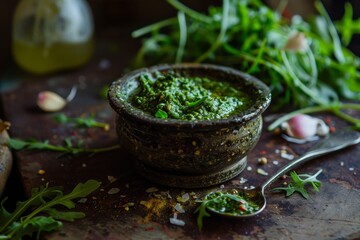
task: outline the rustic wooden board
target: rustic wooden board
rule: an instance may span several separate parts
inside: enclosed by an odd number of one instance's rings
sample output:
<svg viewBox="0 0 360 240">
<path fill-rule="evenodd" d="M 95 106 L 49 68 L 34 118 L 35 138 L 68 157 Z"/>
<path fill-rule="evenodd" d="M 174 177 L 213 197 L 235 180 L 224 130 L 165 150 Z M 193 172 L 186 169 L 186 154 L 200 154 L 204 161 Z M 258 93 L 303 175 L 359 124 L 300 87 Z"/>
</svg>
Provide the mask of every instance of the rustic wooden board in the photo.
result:
<svg viewBox="0 0 360 240">
<path fill-rule="evenodd" d="M 196 216 L 193 212 L 197 205 L 194 198 L 182 205 L 187 212 L 178 214 L 178 218 L 185 221 L 185 226 L 176 226 L 169 223 L 169 218 L 173 216 L 177 197 L 185 193 L 192 193 L 199 196 L 221 186 L 204 189 L 178 189 L 161 186 L 149 182 L 137 175 L 132 166 L 132 160 L 125 149 L 119 149 L 111 152 L 90 156 L 61 156 L 57 153 L 45 151 L 24 151 L 15 153 L 16 161 L 26 193 L 29 194 L 32 188 L 46 183 L 64 186 L 66 191 L 70 191 L 77 183 L 93 178 L 102 182 L 101 189 L 87 198 L 85 203 L 77 203 L 77 210 L 82 210 L 87 214 L 87 218 L 71 223 L 66 223 L 61 231 L 44 236 L 48 239 L 253 239 L 353 239 L 360 238 L 360 160 L 360 145 L 313 160 L 296 170 L 300 173 L 314 173 L 319 169 L 323 169 L 323 173 L 319 177 L 323 184 L 319 192 L 311 191 L 307 200 L 298 195 L 287 198 L 281 193 L 267 192 L 268 206 L 262 214 L 252 218 L 241 220 L 234 220 L 212 217 L 205 219 L 203 231 L 199 231 L 196 224 Z M 14 138 L 48 140 L 55 144 L 62 144 L 65 138 L 70 137 L 75 142 L 82 140 L 88 147 L 102 147 L 118 144 L 114 126 L 114 113 L 106 101 L 99 96 L 100 89 L 123 74 L 131 56 L 131 47 L 126 45 L 114 52 L 108 43 L 99 46 L 98 52 L 93 61 L 83 68 L 50 76 L 36 77 L 14 71 L 12 77 L 19 80 L 19 85 L 2 92 L 1 96 L 5 115 L 4 120 L 11 122 L 10 136 Z M 236 178 L 224 184 L 226 186 L 256 186 L 265 181 L 267 177 L 256 173 L 258 166 L 257 159 L 265 156 L 269 162 L 261 168 L 271 174 L 289 161 L 281 157 L 277 150 L 285 149 L 289 153 L 296 156 L 305 152 L 313 143 L 299 145 L 286 142 L 280 137 L 264 130 L 260 141 L 248 157 L 248 166 L 252 167 L 251 171 L 246 170 Z M 51 90 L 65 96 L 75 83 L 79 88 L 77 96 L 63 111 L 66 115 L 77 116 L 91 113 L 100 121 L 108 122 L 111 126 L 109 132 L 102 129 L 76 129 L 68 125 L 62 125 L 52 120 L 53 114 L 40 112 L 35 105 L 36 94 L 42 90 Z M 329 118 L 334 126 L 338 129 L 345 127 L 345 123 L 329 115 L 318 115 L 323 118 Z M 159 189 L 154 193 L 146 192 L 151 186 Z M 108 194 L 112 188 L 119 188 L 119 192 L 115 194 Z M 280 186 L 284 180 L 279 180 L 272 186 Z M 99 62 L 108 63 L 108 67 L 100 67 Z M 45 174 L 37 174 L 40 169 L 44 170 Z M 247 179 L 246 183 L 240 183 L 241 178 Z M 8 79 L 2 77 L 3 84 Z M 278 165 L 273 164 L 278 160 Z"/>
</svg>

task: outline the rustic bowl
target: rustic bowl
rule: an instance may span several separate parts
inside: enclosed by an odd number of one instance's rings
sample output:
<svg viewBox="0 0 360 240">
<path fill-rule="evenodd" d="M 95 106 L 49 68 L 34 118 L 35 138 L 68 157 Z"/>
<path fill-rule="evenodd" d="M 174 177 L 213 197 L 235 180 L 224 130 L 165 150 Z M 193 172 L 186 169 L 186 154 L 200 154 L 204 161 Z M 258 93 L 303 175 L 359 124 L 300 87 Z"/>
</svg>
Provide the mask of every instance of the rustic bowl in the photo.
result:
<svg viewBox="0 0 360 240">
<path fill-rule="evenodd" d="M 108 96 L 110 104 L 117 114 L 116 121 L 116 128 L 120 144 L 134 156 L 134 163 L 139 174 L 151 181 L 172 187 L 191 188 L 206 187 L 224 182 L 236 176 L 245 168 L 247 161 L 246 156 L 259 140 L 262 128 L 262 120 L 261 115 L 270 103 L 271 96 L 269 88 L 256 78 L 228 67 L 205 64 L 176 64 L 174 65 L 159 65 L 134 71 L 113 82 L 109 90 Z M 189 121 L 170 119 L 159 119 L 133 106 L 130 102 L 131 96 L 139 90 L 139 78 L 142 74 L 155 72 L 166 73 L 170 72 L 189 77 L 207 77 L 211 79 L 230 82 L 234 86 L 250 94 L 252 101 L 248 109 L 238 114 L 219 120 Z"/>
</svg>

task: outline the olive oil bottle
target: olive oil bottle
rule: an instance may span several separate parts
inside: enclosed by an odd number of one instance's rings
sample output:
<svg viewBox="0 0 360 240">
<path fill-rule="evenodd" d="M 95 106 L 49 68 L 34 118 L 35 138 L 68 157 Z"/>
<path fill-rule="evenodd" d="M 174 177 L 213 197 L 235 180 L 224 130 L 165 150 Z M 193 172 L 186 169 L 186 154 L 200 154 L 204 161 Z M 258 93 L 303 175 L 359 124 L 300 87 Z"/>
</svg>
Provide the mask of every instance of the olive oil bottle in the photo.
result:
<svg viewBox="0 0 360 240">
<path fill-rule="evenodd" d="M 84 64 L 91 58 L 94 46 L 93 35 L 93 21 L 91 11 L 85 0 L 21 0 L 16 9 L 13 21 L 13 25 L 12 48 L 13 56 L 18 65 L 27 71 L 36 74 L 45 74 L 61 70 L 75 68 Z"/>
</svg>

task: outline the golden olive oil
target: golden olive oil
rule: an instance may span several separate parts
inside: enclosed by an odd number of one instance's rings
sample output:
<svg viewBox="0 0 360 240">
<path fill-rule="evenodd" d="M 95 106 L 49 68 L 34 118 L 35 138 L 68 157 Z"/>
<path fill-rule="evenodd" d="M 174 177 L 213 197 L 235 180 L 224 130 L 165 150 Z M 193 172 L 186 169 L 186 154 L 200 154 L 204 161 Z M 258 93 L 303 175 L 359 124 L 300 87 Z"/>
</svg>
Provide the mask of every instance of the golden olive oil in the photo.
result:
<svg viewBox="0 0 360 240">
<path fill-rule="evenodd" d="M 13 53 L 15 61 L 25 70 L 37 74 L 43 74 L 62 69 L 71 69 L 85 64 L 92 56 L 94 45 L 93 41 L 90 39 L 84 42 L 73 42 L 75 43 L 57 42 L 53 43 L 49 46 L 45 46 L 42 44 L 33 43 L 19 40 L 13 40 Z"/>
</svg>

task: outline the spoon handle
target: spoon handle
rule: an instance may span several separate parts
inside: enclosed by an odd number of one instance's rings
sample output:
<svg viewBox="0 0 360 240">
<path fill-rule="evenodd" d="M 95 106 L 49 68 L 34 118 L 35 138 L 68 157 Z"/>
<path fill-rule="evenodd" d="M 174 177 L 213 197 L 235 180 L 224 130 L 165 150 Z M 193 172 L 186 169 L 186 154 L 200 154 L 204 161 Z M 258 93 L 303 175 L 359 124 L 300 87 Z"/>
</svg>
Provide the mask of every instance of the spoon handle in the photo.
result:
<svg viewBox="0 0 360 240">
<path fill-rule="evenodd" d="M 341 130 L 343 131 L 338 131 L 330 135 L 322 141 L 313 147 L 307 152 L 301 156 L 293 160 L 282 168 L 270 178 L 262 185 L 262 190 L 263 190 L 278 178 L 283 175 L 289 171 L 310 160 L 316 157 L 324 155 L 344 148 L 349 146 L 354 145 L 360 142 L 360 132 L 349 130 Z"/>
</svg>

